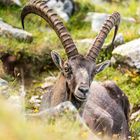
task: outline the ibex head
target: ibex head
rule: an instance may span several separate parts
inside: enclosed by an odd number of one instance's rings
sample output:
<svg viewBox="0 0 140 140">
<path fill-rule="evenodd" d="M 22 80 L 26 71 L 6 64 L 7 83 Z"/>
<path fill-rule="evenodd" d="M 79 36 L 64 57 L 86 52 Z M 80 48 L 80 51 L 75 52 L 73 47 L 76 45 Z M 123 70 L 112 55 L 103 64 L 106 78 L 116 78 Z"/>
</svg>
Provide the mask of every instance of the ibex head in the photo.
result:
<svg viewBox="0 0 140 140">
<path fill-rule="evenodd" d="M 72 39 L 72 38 L 63 24 L 59 19 L 52 9 L 48 8 L 47 4 L 48 3 L 44 1 L 32 0 L 28 5 L 24 7 L 21 14 L 21 18 L 23 27 L 24 29 L 24 18 L 25 18 L 27 14 L 32 13 L 36 14 L 40 16 L 45 19 L 54 30 L 60 39 L 61 42 L 64 48 L 68 58 L 68 60 L 64 62 L 63 61 L 58 53 L 52 51 L 51 55 L 54 62 L 66 79 L 67 87 L 72 94 L 79 100 L 82 101 L 86 100 L 87 96 L 89 93 L 90 85 L 95 74 L 99 73 L 101 71 L 106 67 L 109 65 L 109 61 L 106 61 L 100 64 L 96 65 L 96 59 L 107 36 L 111 29 L 115 26 L 115 31 L 114 36 L 112 42 L 112 44 L 114 40 L 117 32 L 119 23 L 120 21 L 120 17 L 119 13 L 116 12 L 111 15 L 106 21 L 103 25 L 100 32 L 96 38 L 93 44 L 93 45 L 89 51 L 86 56 L 80 55 Z"/>
</svg>

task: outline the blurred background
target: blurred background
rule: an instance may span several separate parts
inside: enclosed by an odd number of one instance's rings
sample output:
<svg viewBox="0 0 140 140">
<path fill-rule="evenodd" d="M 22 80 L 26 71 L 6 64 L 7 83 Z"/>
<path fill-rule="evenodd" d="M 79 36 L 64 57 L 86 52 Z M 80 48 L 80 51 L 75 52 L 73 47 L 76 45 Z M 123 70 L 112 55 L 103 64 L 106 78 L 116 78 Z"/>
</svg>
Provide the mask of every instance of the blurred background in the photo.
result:
<svg viewBox="0 0 140 140">
<path fill-rule="evenodd" d="M 132 139 L 139 140 L 140 138 L 140 1 L 138 0 L 46 0 L 49 6 L 55 10 L 62 19 L 72 36 L 76 44 L 79 51 L 83 54 L 87 53 L 106 18 L 115 11 L 119 12 L 121 15 L 121 22 L 117 36 L 113 45 L 110 45 L 113 35 L 113 31 L 111 32 L 106 40 L 101 52 L 96 63 L 111 59 L 111 66 L 96 76 L 95 79 L 100 81 L 109 80 L 115 81 L 128 96 L 131 105 L 130 124 L 132 135 Z M 26 0 L 0 0 L 0 77 L 1 95 L 5 97 L 7 102 L 10 97 L 14 98 L 13 102 L 18 104 L 16 95 L 20 95 L 20 92 L 26 92 L 25 101 L 25 110 L 28 112 L 38 112 L 42 96 L 48 89 L 48 87 L 54 83 L 58 74 L 58 70 L 54 65 L 50 56 L 51 49 L 59 52 L 64 59 L 67 59 L 63 48 L 55 33 L 44 20 L 37 16 L 32 14 L 26 17 L 25 22 L 25 30 L 22 30 L 22 27 L 20 17 L 21 10 L 28 1 Z M 3 113 L 11 106 L 7 106 L 2 100 L 1 106 L 5 106 L 5 110 L 0 109 L 0 122 L 5 122 L 7 129 L 0 126 L 0 133 L 4 131 L 3 135 L 0 134 L 0 139 L 11 140 L 20 139 L 27 134 L 24 130 L 30 128 L 29 124 L 24 123 L 24 119 L 19 115 L 19 122 L 15 121 L 13 116 L 13 123 L 1 116 L 6 116 L 10 117 L 13 115 L 13 111 Z M 71 132 L 69 138 L 72 139 L 75 137 L 78 139 L 89 139 L 86 132 L 81 132 L 82 130 L 76 125 L 77 134 L 71 130 L 70 126 L 62 127 L 62 132 L 56 133 L 58 123 L 52 128 L 48 126 L 44 128 L 37 124 L 37 125 L 42 131 L 42 133 L 39 129 L 31 131 L 31 133 L 41 133 L 42 139 L 48 138 L 43 132 L 49 129 L 53 129 L 50 134 L 50 138 L 55 139 L 59 137 L 59 139 L 65 139 L 65 137 L 59 135 L 65 132 L 65 127 Z M 10 131 L 12 137 L 5 137 Z M 53 132 L 56 134 L 55 138 L 51 136 Z M 27 139 L 33 139 L 30 135 Z M 18 125 L 22 125 L 20 129 Z M 13 135 L 17 135 L 14 138 Z M 16 130 L 17 127 L 18 133 Z M 19 123 L 23 122 L 23 124 Z"/>
</svg>

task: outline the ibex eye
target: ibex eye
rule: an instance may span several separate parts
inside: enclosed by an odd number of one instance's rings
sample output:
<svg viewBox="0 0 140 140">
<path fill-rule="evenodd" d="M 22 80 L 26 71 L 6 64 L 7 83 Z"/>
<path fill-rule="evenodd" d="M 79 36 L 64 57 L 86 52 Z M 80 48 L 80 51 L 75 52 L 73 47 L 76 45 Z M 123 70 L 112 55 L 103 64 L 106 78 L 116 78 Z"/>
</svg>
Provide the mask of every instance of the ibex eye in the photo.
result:
<svg viewBox="0 0 140 140">
<path fill-rule="evenodd" d="M 70 66 L 66 63 L 64 67 L 64 70 L 67 74 L 70 70 Z"/>
<path fill-rule="evenodd" d="M 66 67 L 64 68 L 65 72 L 69 72 L 69 67 Z"/>
</svg>

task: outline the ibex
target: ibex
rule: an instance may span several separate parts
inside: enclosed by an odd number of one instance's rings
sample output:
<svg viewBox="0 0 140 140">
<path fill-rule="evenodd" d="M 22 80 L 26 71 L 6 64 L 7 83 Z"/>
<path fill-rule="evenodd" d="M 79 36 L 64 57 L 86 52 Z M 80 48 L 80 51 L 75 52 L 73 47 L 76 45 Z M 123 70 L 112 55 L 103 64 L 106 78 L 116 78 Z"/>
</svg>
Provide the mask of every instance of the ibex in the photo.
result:
<svg viewBox="0 0 140 140">
<path fill-rule="evenodd" d="M 120 15 L 117 11 L 110 15 L 103 25 L 93 44 L 93 45 L 89 51 L 86 56 L 79 54 L 77 49 L 70 34 L 57 16 L 52 9 L 48 8 L 47 3 L 44 1 L 32 0 L 29 4 L 24 7 L 21 14 L 22 25 L 24 29 L 24 19 L 28 14 L 33 13 L 45 19 L 54 30 L 58 36 L 64 48 L 68 58 L 68 60 L 64 62 L 56 52 L 52 51 L 51 55 L 54 62 L 61 72 L 59 77 L 56 82 L 56 83 L 53 87 L 52 92 L 48 93 L 44 97 L 48 102 L 47 107 L 52 107 L 57 105 L 62 102 L 69 100 L 74 104 L 77 109 L 83 106 L 83 111 L 82 115 L 85 120 L 89 126 L 93 131 L 96 130 L 96 125 L 99 130 L 104 131 L 110 135 L 115 133 L 120 134 L 121 132 L 122 137 L 127 139 L 128 133 L 128 127 L 127 122 L 128 118 L 127 118 L 129 110 L 129 103 L 127 98 L 121 90 L 113 82 L 108 82 L 103 84 L 97 83 L 92 81 L 94 76 L 108 66 L 110 62 L 106 61 L 100 64 L 96 65 L 96 59 L 107 36 L 111 29 L 115 26 L 115 31 L 114 36 L 112 42 L 113 44 L 117 32 L 120 21 Z"/>
</svg>

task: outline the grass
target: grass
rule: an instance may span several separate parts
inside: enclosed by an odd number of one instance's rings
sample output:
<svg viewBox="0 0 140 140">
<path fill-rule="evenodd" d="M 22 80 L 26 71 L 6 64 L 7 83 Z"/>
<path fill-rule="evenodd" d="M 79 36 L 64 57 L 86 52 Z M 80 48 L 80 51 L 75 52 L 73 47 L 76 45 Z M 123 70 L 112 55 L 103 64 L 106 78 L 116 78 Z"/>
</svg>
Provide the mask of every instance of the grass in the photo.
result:
<svg viewBox="0 0 140 140">
<path fill-rule="evenodd" d="M 72 140 L 76 138 L 78 140 L 90 140 L 89 136 L 90 134 L 83 128 L 79 125 L 79 123 L 73 121 L 69 121 L 69 119 L 65 117 L 63 117 L 56 122 L 55 121 L 55 126 L 52 120 L 52 123 L 45 123 L 38 120 L 32 120 L 26 121 L 24 116 L 20 113 L 11 105 L 1 99 L 0 100 L 0 106 L 2 106 L 0 109 L 0 131 L 3 133 L 0 133 L 0 139 L 3 140 L 32 140 L 30 139 L 39 140 L 44 140 L 48 139 L 53 140 Z"/>
<path fill-rule="evenodd" d="M 89 0 L 75 0 L 78 4 L 78 9 L 76 13 L 72 16 L 68 23 L 65 24 L 75 40 L 83 39 L 88 38 L 94 38 L 97 34 L 92 31 L 90 22 L 85 22 L 84 20 L 88 12 L 96 12 L 111 13 L 115 11 L 120 12 L 121 16 L 130 17 L 134 17 L 137 23 L 131 23 L 121 22 L 119 30 L 123 35 L 126 43 L 127 42 L 140 37 L 140 14 L 139 10 L 140 4 L 137 0 L 130 0 L 130 2 L 123 1 L 122 3 L 114 2 L 110 4 L 108 3 L 104 3 L 101 5 L 95 5 Z M 45 65 L 51 65 L 50 60 L 48 58 L 50 50 L 54 49 L 59 51 L 64 58 L 66 58 L 64 51 L 61 44 L 59 40 L 56 36 L 54 32 L 47 29 L 45 21 L 39 17 L 34 15 L 29 15 L 25 20 L 25 29 L 33 34 L 34 38 L 33 42 L 31 43 L 24 42 L 11 38 L 4 37 L 0 37 L 0 44 L 1 48 L 0 52 L 7 52 L 11 54 L 17 55 L 20 51 L 24 52 L 24 56 L 25 60 L 30 60 L 34 64 L 32 68 L 41 66 L 46 68 L 47 72 L 51 70 Z M 140 83 L 139 85 L 140 80 L 139 75 L 134 72 L 130 72 L 128 69 L 125 73 L 113 68 L 107 68 L 106 70 L 96 76 L 95 79 L 100 81 L 109 80 L 114 80 L 128 96 L 131 104 L 134 107 L 138 106 L 140 101 Z M 21 28 L 20 16 L 21 8 L 15 6 L 7 7 L 0 5 L 0 16 L 3 20 L 12 25 L 16 27 Z M 20 132 L 14 131 L 15 135 L 19 133 L 21 140 L 23 135 L 27 135 L 27 139 L 33 139 L 37 137 L 41 139 L 54 139 L 58 137 L 63 139 L 67 136 L 61 137 L 60 134 L 55 131 L 58 129 L 57 126 L 50 126 L 54 128 L 54 132 L 51 131 L 47 137 L 45 133 L 48 126 L 37 125 L 37 129 L 31 131 L 30 135 L 27 131 Z M 37 75 L 33 72 L 34 79 L 38 81 L 38 85 L 33 84 L 29 87 L 27 91 L 30 96 L 36 94 L 35 90 L 42 81 L 43 78 L 49 75 Z M 135 138 L 138 139 L 140 132 L 140 123 L 135 121 L 131 122 L 131 129 Z M 71 132 L 67 138 L 72 139 L 76 137 L 80 139 L 79 135 L 79 128 L 77 127 L 74 131 L 69 128 L 67 129 Z M 35 123 L 27 124 L 25 121 L 21 126 L 21 130 L 28 130 Z M 3 138 L 1 136 L 0 139 L 12 140 L 9 138 L 5 138 L 4 134 L 8 132 L 12 133 L 12 127 L 4 129 L 0 127 L 0 130 L 5 130 L 5 133 L 3 133 Z M 16 82 L 12 79 L 14 78 L 8 75 L 4 75 L 9 82 L 11 79 L 11 86 L 16 88 Z M 111 42 L 113 32 L 111 32 L 105 42 Z M 88 48 L 85 50 L 82 49 L 82 46 L 80 46 L 78 51 L 85 53 Z M 68 133 L 64 130 L 63 125 L 59 127 L 63 129 L 63 133 Z M 23 118 L 15 125 L 20 126 L 20 121 L 22 122 Z M 21 0 L 24 5 L 28 0 Z M 13 119 L 13 125 L 17 121 Z M 6 122 L 7 124 L 10 123 L 10 127 L 12 122 Z M 4 120 L 0 114 L 1 120 Z M 35 69 L 36 72 L 39 69 Z M 9 116 L 12 114 L 6 114 Z M 57 134 L 53 136 L 53 133 Z M 31 134 L 35 136 L 31 137 Z M 19 127 L 16 128 L 20 129 Z"/>
</svg>

